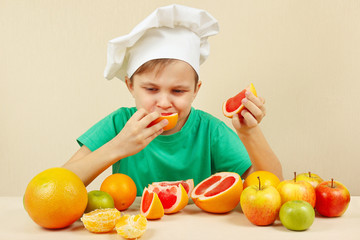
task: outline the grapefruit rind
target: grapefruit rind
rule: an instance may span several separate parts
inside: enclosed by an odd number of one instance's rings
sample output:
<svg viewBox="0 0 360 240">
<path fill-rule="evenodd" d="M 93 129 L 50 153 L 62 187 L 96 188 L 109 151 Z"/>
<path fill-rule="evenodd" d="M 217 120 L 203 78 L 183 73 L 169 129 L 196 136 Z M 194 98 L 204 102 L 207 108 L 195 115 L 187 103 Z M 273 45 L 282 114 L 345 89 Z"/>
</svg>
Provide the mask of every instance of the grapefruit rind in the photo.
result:
<svg viewBox="0 0 360 240">
<path fill-rule="evenodd" d="M 239 204 L 240 198 L 241 193 L 243 189 L 242 181 L 240 175 L 236 173 L 228 172 L 220 172 L 222 173 L 217 173 L 204 180 L 197 185 L 191 193 L 191 197 L 195 204 L 201 209 L 207 212 L 216 213 L 224 213 L 228 212 L 232 210 Z M 211 193 L 222 187 L 219 185 L 225 181 L 229 182 L 229 177 L 233 181 L 232 185 L 226 188 L 227 189 L 217 194 L 215 193 L 213 194 Z M 205 190 L 197 192 L 198 189 L 202 187 L 203 184 L 206 184 L 210 182 L 210 186 L 205 189 Z M 211 181 L 214 177 L 215 181 Z"/>
<path fill-rule="evenodd" d="M 236 100 L 240 102 L 236 104 L 240 104 L 239 107 L 234 110 L 229 112 L 227 108 L 228 105 L 230 101 L 232 101 L 240 94 L 244 92 L 244 95 L 246 90 L 247 90 L 251 92 L 257 97 L 257 93 L 255 88 L 253 84 L 251 83 L 248 87 L 241 91 L 240 93 L 224 102 L 223 105 L 222 109 L 224 116 L 229 117 L 227 118 L 232 118 L 233 116 L 233 115 L 241 113 L 241 111 L 245 108 L 242 104 L 241 101 L 244 97 L 238 99 Z"/>
<path fill-rule="evenodd" d="M 140 212 L 148 219 L 154 220 L 155 219 L 159 219 L 164 216 L 164 209 L 160 200 L 158 196 L 155 192 L 150 192 L 148 188 L 144 187 L 146 188 L 144 189 L 141 201 Z M 147 206 L 144 206 L 145 202 L 149 196 L 147 196 L 147 194 L 151 195 L 152 194 L 151 202 L 147 209 L 143 209 Z"/>
</svg>

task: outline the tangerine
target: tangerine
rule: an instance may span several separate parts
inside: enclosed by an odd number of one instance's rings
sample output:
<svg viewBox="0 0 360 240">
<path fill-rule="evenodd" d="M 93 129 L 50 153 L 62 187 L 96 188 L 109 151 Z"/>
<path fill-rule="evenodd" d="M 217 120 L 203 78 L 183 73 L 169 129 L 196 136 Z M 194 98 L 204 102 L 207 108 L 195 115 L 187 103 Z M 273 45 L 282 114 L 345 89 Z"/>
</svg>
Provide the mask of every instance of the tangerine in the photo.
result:
<svg viewBox="0 0 360 240">
<path fill-rule="evenodd" d="M 120 211 L 119 211 L 115 208 L 109 208 L 105 209 L 97 209 L 88 213 L 84 214 L 81 220 L 83 222 L 84 226 L 87 230 L 91 232 L 98 233 L 108 232 L 113 230 L 118 220 L 120 219 L 121 215 Z"/>
<path fill-rule="evenodd" d="M 262 187 L 263 186 L 272 186 L 276 188 L 280 182 L 279 178 L 274 174 L 270 172 L 266 171 L 256 171 L 252 173 L 245 179 L 245 180 L 243 184 L 243 189 L 244 189 L 249 186 L 254 185 L 258 185 L 259 182 L 258 181 L 257 177 L 260 177 Z"/>
<path fill-rule="evenodd" d="M 142 236 L 146 229 L 147 224 L 147 220 L 145 216 L 141 214 L 135 215 L 128 215 L 126 214 L 121 217 L 117 223 L 115 227 L 118 234 L 125 238 L 130 239 L 136 239 Z"/>
<path fill-rule="evenodd" d="M 134 201 L 136 197 L 137 191 L 136 185 L 132 179 L 128 176 L 124 174 L 119 173 L 115 173 L 107 177 L 102 183 L 100 187 L 100 191 L 103 191 L 109 193 L 112 197 L 114 201 L 115 208 L 116 208 L 120 211 L 124 210 L 131 206 L 131 205 Z"/>
<path fill-rule="evenodd" d="M 44 228 L 57 229 L 66 227 L 70 225 L 81 217 L 87 205 L 88 198 L 86 189 L 80 178 L 74 173 L 64 168 L 50 168 L 36 175 L 29 183 L 26 189 L 23 201 L 25 208 L 32 220 Z"/>
</svg>

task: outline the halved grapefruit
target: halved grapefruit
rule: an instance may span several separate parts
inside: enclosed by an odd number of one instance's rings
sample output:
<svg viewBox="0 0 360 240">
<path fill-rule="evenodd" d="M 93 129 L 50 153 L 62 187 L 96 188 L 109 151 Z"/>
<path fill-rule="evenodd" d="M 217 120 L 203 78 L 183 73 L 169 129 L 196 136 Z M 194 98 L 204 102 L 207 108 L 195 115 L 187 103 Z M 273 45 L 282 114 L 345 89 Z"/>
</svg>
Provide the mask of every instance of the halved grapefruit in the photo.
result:
<svg viewBox="0 0 360 240">
<path fill-rule="evenodd" d="M 163 128 L 165 132 L 166 131 L 169 130 L 175 127 L 177 123 L 178 119 L 178 113 L 161 113 L 161 116 L 155 120 L 150 123 L 148 127 L 150 127 L 160 122 L 161 120 L 166 119 L 168 120 L 168 124 Z"/>
<path fill-rule="evenodd" d="M 164 209 L 160 200 L 158 196 L 155 192 L 149 191 L 149 189 L 145 187 L 142 197 L 141 201 L 140 212 L 148 219 L 160 219 L 164 214 Z"/>
<path fill-rule="evenodd" d="M 242 104 L 242 99 L 245 98 L 245 94 L 247 90 L 251 92 L 256 96 L 257 96 L 257 93 L 255 88 L 253 84 L 251 83 L 248 87 L 244 89 L 234 97 L 230 98 L 225 102 L 223 104 L 223 113 L 226 117 L 230 118 L 234 117 L 232 116 L 239 113 L 244 109 L 244 106 Z"/>
<path fill-rule="evenodd" d="M 183 186 L 189 197 L 191 193 L 194 188 L 194 183 L 193 179 L 189 179 L 187 180 L 174 181 L 170 181 L 156 182 L 152 183 L 152 185 L 157 186 L 179 186 L 181 184 Z"/>
<path fill-rule="evenodd" d="M 187 193 L 182 184 L 177 185 L 165 186 L 149 185 L 148 189 L 153 192 L 157 194 L 161 202 L 164 209 L 164 213 L 166 214 L 170 214 L 178 212 L 184 208 L 188 203 L 189 199 L 189 197 Z"/>
<path fill-rule="evenodd" d="M 241 193 L 243 189 L 242 180 L 239 174 L 231 172 L 221 172 L 213 175 L 199 183 L 194 189 L 191 194 L 191 197 L 195 204 L 201 209 L 208 212 L 215 213 L 223 213 L 228 212 L 232 210 L 239 204 L 240 198 Z"/>
</svg>

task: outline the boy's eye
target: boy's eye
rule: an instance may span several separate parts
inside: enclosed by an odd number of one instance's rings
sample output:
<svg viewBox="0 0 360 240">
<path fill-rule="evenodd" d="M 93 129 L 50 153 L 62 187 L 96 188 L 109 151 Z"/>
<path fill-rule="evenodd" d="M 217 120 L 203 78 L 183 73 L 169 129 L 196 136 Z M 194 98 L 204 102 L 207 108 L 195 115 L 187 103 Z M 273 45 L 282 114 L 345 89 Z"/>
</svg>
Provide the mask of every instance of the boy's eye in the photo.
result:
<svg viewBox="0 0 360 240">
<path fill-rule="evenodd" d="M 184 93 L 186 91 L 182 90 L 176 89 L 172 91 L 175 93 Z"/>
<path fill-rule="evenodd" d="M 150 92 L 157 91 L 157 89 L 155 88 L 144 88 L 148 91 L 152 91 Z"/>
</svg>

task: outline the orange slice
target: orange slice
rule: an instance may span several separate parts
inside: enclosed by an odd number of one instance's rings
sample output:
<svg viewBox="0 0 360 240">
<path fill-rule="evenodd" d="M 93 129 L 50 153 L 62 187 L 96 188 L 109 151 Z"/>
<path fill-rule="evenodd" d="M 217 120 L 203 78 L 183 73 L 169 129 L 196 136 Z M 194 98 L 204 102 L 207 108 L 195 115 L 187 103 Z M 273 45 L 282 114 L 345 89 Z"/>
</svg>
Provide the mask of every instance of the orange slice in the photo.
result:
<svg viewBox="0 0 360 240">
<path fill-rule="evenodd" d="M 189 197 L 186 191 L 183 186 L 180 184 L 179 185 L 165 186 L 163 186 L 149 185 L 149 191 L 151 191 L 157 194 L 161 202 L 164 209 L 164 213 L 166 214 L 170 214 L 178 212 L 184 208 L 188 203 L 189 199 Z"/>
<path fill-rule="evenodd" d="M 178 113 L 161 113 L 161 116 L 152 122 L 150 123 L 148 127 L 150 127 L 158 123 L 164 119 L 166 119 L 168 120 L 168 124 L 163 128 L 165 132 L 175 127 L 177 123 L 178 119 Z"/>
<path fill-rule="evenodd" d="M 86 229 L 91 232 L 95 233 L 99 233 L 108 232 L 113 230 L 115 226 L 117 221 L 120 219 L 121 215 L 120 211 L 119 211 L 115 208 L 110 208 L 106 209 L 98 209 L 85 214 L 83 216 L 81 219 Z"/>
<path fill-rule="evenodd" d="M 244 109 L 244 106 L 242 104 L 242 99 L 245 98 L 245 94 L 247 90 L 251 92 L 256 96 L 257 96 L 257 93 L 255 88 L 253 84 L 251 83 L 248 87 L 244 89 L 234 97 L 230 98 L 225 102 L 223 104 L 223 113 L 226 117 L 230 118 L 234 117 L 232 116 L 239 113 Z"/>
<path fill-rule="evenodd" d="M 115 227 L 118 234 L 125 238 L 130 239 L 136 239 L 142 236 L 146 230 L 147 222 L 147 220 L 145 216 L 141 214 L 137 214 L 139 215 L 125 215 L 120 218 Z"/>
<path fill-rule="evenodd" d="M 142 197 L 141 201 L 140 212 L 148 219 L 160 219 L 164 214 L 164 209 L 160 200 L 158 196 L 155 192 L 150 192 L 148 188 L 145 187 Z"/>
<path fill-rule="evenodd" d="M 208 212 L 215 213 L 223 213 L 228 212 L 232 210 L 239 204 L 240 198 L 241 193 L 243 189 L 242 181 L 240 175 L 236 173 L 230 172 L 220 172 L 222 173 L 217 173 L 204 180 L 197 185 L 191 193 L 191 197 L 195 204 L 201 209 Z"/>
<path fill-rule="evenodd" d="M 170 181 L 156 182 L 152 183 L 152 185 L 157 186 L 171 186 L 176 185 L 177 187 L 180 183 L 183 186 L 187 193 L 189 197 L 191 193 L 194 188 L 194 183 L 193 179 L 190 179 L 186 180 L 174 181 Z"/>
</svg>

